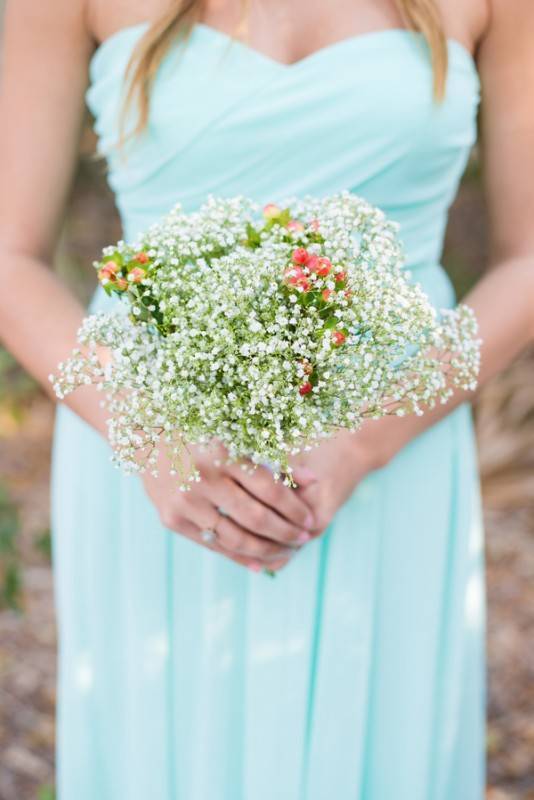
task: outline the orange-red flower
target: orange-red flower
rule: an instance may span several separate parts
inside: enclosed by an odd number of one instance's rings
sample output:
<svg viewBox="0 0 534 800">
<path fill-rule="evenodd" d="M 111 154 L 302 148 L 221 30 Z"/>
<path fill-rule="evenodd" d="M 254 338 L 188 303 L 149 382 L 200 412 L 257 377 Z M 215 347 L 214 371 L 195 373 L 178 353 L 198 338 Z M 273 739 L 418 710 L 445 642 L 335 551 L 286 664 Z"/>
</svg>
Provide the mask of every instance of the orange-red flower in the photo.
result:
<svg viewBox="0 0 534 800">
<path fill-rule="evenodd" d="M 140 267 L 136 267 L 130 271 L 128 277 L 129 280 L 134 283 L 139 283 L 144 279 L 146 275 L 146 271 Z"/>
<path fill-rule="evenodd" d="M 318 266 L 316 270 L 318 277 L 327 277 L 332 269 L 332 265 L 330 260 L 327 256 L 323 256 L 318 258 Z"/>
<path fill-rule="evenodd" d="M 301 265 L 306 265 L 310 256 L 309 252 L 304 248 L 300 247 L 295 249 L 292 254 L 292 259 L 294 263 Z"/>
<path fill-rule="evenodd" d="M 313 387 L 311 383 L 308 381 L 304 383 L 299 387 L 299 393 L 302 397 L 303 396 L 311 392 Z"/>
<path fill-rule="evenodd" d="M 119 268 L 115 261 L 108 261 L 102 266 L 98 272 L 98 277 L 100 281 L 107 280 L 114 280 L 117 272 Z"/>
</svg>

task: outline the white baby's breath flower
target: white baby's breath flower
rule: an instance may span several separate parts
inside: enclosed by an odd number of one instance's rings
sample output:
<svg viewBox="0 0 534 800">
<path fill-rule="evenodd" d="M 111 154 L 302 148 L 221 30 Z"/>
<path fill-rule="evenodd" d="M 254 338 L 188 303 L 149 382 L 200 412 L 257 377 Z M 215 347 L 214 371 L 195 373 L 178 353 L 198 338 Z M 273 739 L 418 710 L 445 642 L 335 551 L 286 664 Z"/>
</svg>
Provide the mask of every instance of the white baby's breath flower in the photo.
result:
<svg viewBox="0 0 534 800">
<path fill-rule="evenodd" d="M 248 456 L 253 464 L 271 463 L 290 484 L 288 456 L 310 447 L 340 428 L 356 430 L 367 416 L 422 414 L 425 408 L 447 400 L 456 386 L 473 390 L 478 372 L 480 344 L 473 312 L 464 305 L 437 313 L 420 287 L 409 281 L 397 226 L 381 210 L 347 191 L 324 198 L 288 198 L 282 205 L 294 220 L 320 220 L 319 234 L 290 232 L 281 221 L 265 226 L 257 204 L 246 197 L 218 198 L 211 195 L 197 211 L 186 215 L 179 204 L 134 244 L 120 243 L 103 251 L 104 258 L 124 265 L 143 252 L 143 285 L 126 280 L 125 303 L 117 304 L 111 313 L 88 316 L 79 332 L 80 349 L 58 367 L 59 377 L 51 376 L 57 396 L 62 399 L 77 387 L 92 383 L 102 389 L 109 414 L 108 430 L 116 462 L 131 472 L 157 471 L 158 447 L 165 446 L 184 492 L 200 477 L 184 456 L 186 442 L 206 445 L 214 439 L 225 445 L 231 460 Z M 331 265 L 323 276 L 292 258 L 296 246 Z M 112 353 L 110 363 L 102 367 L 96 350 L 103 345 Z M 113 291 L 115 277 L 111 271 L 105 290 Z M 254 241 L 249 240 L 250 226 L 258 232 Z"/>
</svg>

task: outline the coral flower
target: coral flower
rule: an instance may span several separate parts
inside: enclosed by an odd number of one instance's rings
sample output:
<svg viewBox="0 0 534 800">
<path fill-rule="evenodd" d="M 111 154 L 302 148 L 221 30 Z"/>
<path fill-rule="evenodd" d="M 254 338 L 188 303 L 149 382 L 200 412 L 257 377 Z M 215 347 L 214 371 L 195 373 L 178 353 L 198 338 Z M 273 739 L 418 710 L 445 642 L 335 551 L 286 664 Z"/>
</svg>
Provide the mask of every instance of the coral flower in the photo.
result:
<svg viewBox="0 0 534 800">
<path fill-rule="evenodd" d="M 339 346 L 345 343 L 346 339 L 346 338 L 345 334 L 341 331 L 333 331 L 332 336 L 332 340 L 335 346 Z"/>
<path fill-rule="evenodd" d="M 272 219 L 280 215 L 281 209 L 275 204 L 271 203 L 263 206 L 263 215 L 268 219 Z"/>
<path fill-rule="evenodd" d="M 105 263 L 98 272 L 98 276 L 100 280 L 114 280 L 114 279 L 119 268 L 115 261 L 110 261 Z"/>
<path fill-rule="evenodd" d="M 310 254 L 306 265 L 308 269 L 312 272 L 316 272 L 320 267 L 320 261 L 319 257 L 315 254 Z"/>
<path fill-rule="evenodd" d="M 307 265 L 310 255 L 305 248 L 300 247 L 295 249 L 292 254 L 292 259 L 294 263 L 301 265 Z"/>
<path fill-rule="evenodd" d="M 140 252 L 136 254 L 135 259 L 138 263 L 145 264 L 149 262 L 149 256 L 144 252 Z"/>
<path fill-rule="evenodd" d="M 136 267 L 131 270 L 128 276 L 128 280 L 134 283 L 138 283 L 142 281 L 146 275 L 146 271 L 140 267 Z"/>
<path fill-rule="evenodd" d="M 127 289 L 128 285 L 128 281 L 123 277 L 118 277 L 114 285 L 118 290 L 123 291 Z"/>
<path fill-rule="evenodd" d="M 342 271 L 339 272 L 334 275 L 336 283 L 337 282 L 342 282 L 346 280 L 346 272 Z"/>
<path fill-rule="evenodd" d="M 292 285 L 297 285 L 301 281 L 306 279 L 306 275 L 300 267 L 294 266 L 296 267 L 291 267 L 286 270 L 284 275 L 286 282 Z"/>
<path fill-rule="evenodd" d="M 332 293 L 333 292 L 329 289 L 324 289 L 321 294 L 322 296 L 322 298 L 325 302 L 329 300 Z"/>
<path fill-rule="evenodd" d="M 331 272 L 332 266 L 330 259 L 327 257 L 320 257 L 318 260 L 319 264 L 316 270 L 318 277 L 326 277 Z"/>
<path fill-rule="evenodd" d="M 304 231 L 304 226 L 300 221 L 296 220 L 291 220 L 286 225 L 287 229 L 295 231 Z"/>
<path fill-rule="evenodd" d="M 304 396 L 312 391 L 312 384 L 309 382 L 304 382 L 299 388 L 299 395 Z"/>
</svg>

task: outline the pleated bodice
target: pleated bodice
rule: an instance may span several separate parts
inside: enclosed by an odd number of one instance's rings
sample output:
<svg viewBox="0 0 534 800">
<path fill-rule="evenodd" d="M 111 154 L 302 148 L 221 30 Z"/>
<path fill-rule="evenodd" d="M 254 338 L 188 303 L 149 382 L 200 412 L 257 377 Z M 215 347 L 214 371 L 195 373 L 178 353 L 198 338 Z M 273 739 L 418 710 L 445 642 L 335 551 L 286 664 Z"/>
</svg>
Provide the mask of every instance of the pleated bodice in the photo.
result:
<svg viewBox="0 0 534 800">
<path fill-rule="evenodd" d="M 246 194 L 261 202 L 274 202 L 290 195 L 329 193 L 346 188 L 369 199 L 400 223 L 409 268 L 415 269 L 439 263 L 448 211 L 476 136 L 476 117 L 480 94 L 479 78 L 472 56 L 460 42 L 449 38 L 449 70 L 446 97 L 441 104 L 432 102 L 432 71 L 423 36 L 403 29 L 388 29 L 350 37 L 323 48 L 293 64 L 285 65 L 209 26 L 197 22 L 188 41 L 180 41 L 165 57 L 155 82 L 148 129 L 142 136 L 117 149 L 118 119 L 124 86 L 125 67 L 147 26 L 143 23 L 119 30 L 99 47 L 92 58 L 87 102 L 95 117 L 100 150 L 109 160 L 109 183 L 115 194 L 127 238 L 132 238 L 180 201 L 186 211 L 197 207 L 209 193 L 225 195 Z"/>
</svg>

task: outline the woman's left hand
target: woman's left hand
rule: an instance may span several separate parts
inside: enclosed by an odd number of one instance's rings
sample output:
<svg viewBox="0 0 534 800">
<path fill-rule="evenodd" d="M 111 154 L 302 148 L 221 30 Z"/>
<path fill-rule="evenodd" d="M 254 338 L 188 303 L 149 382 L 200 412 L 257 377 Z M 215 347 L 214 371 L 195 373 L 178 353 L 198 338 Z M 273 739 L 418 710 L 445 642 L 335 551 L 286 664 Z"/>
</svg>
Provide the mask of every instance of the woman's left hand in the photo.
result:
<svg viewBox="0 0 534 800">
<path fill-rule="evenodd" d="M 304 468 L 307 482 L 296 490 L 312 510 L 316 521 L 312 534 L 314 538 L 324 532 L 339 509 L 346 501 L 363 478 L 372 470 L 382 465 L 382 458 L 378 456 L 379 450 L 374 448 L 372 440 L 374 436 L 369 436 L 365 425 L 360 431 L 354 432 L 342 431 L 331 438 L 325 440 L 308 452 L 300 454 L 292 461 L 295 479 L 298 485 L 300 469 Z M 308 472 L 314 475 L 315 481 L 311 482 L 311 476 Z M 380 432 L 372 429 L 373 434 Z M 371 426 L 377 422 L 370 421 Z"/>
</svg>

